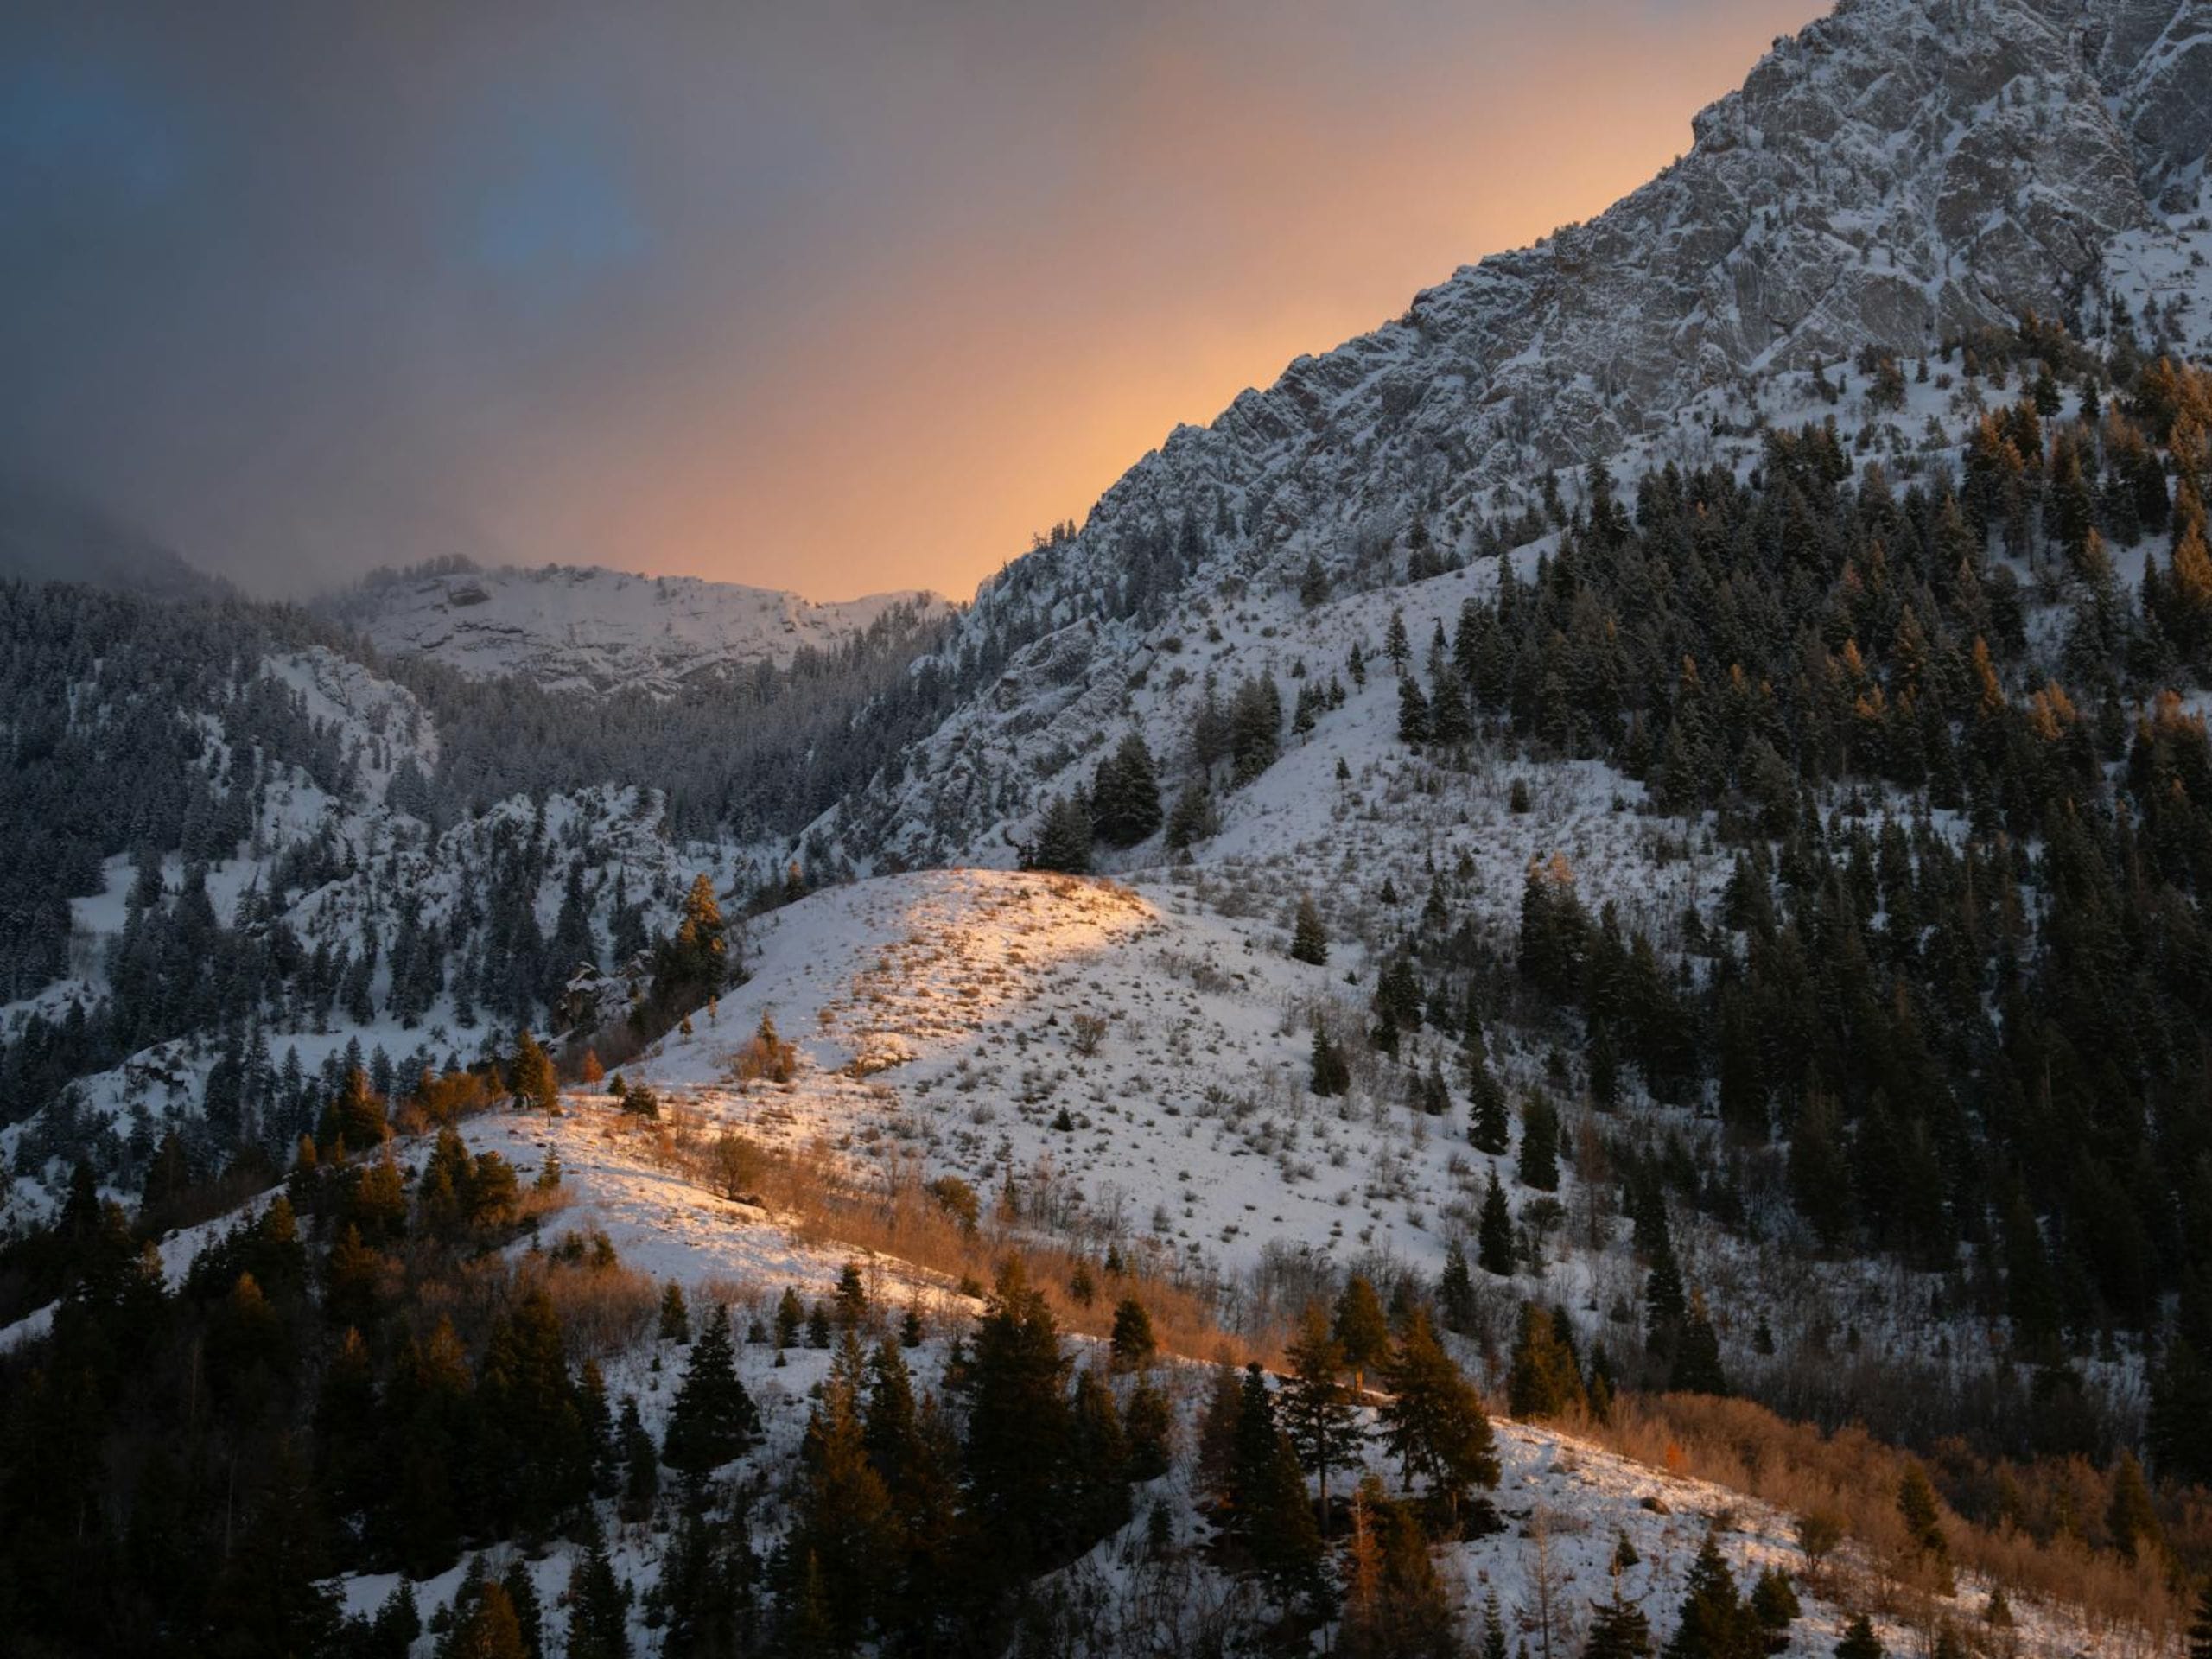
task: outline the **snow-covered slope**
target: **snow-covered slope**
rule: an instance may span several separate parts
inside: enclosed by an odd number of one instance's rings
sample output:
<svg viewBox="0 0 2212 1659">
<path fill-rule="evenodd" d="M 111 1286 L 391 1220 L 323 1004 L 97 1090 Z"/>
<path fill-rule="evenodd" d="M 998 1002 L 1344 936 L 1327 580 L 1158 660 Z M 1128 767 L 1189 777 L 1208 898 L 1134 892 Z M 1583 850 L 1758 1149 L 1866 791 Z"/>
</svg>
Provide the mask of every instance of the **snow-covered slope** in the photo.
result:
<svg viewBox="0 0 2212 1659">
<path fill-rule="evenodd" d="M 1741 1581 L 1777 1567 L 1795 1580 L 1802 1607 L 1777 1653 L 1827 1659 L 1856 1611 L 1870 1606 L 1890 1652 L 1905 1653 L 1938 1620 L 1980 1630 L 1993 1581 L 1968 1570 L 1948 1596 L 1929 1596 L 1890 1580 L 1881 1552 L 1855 1540 L 1823 1567 L 1798 1548 L 1796 1515 L 1719 1484 L 1624 1456 L 1555 1426 L 1499 1420 L 1495 1424 L 1501 1479 L 1491 1494 L 1504 1529 L 1442 1546 L 1433 1561 L 1461 1631 L 1478 1634 L 1488 1615 L 1534 1654 L 1547 1632 L 1560 1653 L 1580 1652 L 1596 1608 L 1615 1592 L 1646 1610 L 1662 1640 L 1670 1632 L 1692 1564 L 1709 1531 Z M 725 1301 L 738 1328 L 772 1319 L 772 1302 L 788 1286 L 810 1301 L 829 1296 L 849 1254 L 831 1245 L 795 1243 L 772 1213 L 712 1196 L 654 1155 L 657 1137 L 602 1097 L 570 1097 L 560 1119 L 498 1114 L 464 1122 L 472 1147 L 499 1152 L 528 1180 L 550 1151 L 559 1158 L 566 1200 L 546 1231 L 604 1232 L 626 1266 L 682 1285 L 693 1310 Z M 1063 1650 L 1096 1657 L 1172 1650 L 1164 1636 L 1204 1624 L 1206 1610 L 1233 1609 L 1235 1620 L 1256 1627 L 1268 1616 L 1263 1591 L 1223 1568 L 1186 1467 L 1137 1488 L 1133 1520 L 1047 1582 L 1083 1605 L 1085 1637 Z M 754 1547 L 770 1550 L 788 1518 L 785 1472 L 796 1465 L 808 1417 L 831 1363 L 830 1350 L 747 1343 L 737 1348 L 739 1372 L 761 1413 L 766 1441 L 744 1466 L 769 1477 L 750 1522 Z M 950 1344 L 968 1331 L 977 1305 L 896 1257 L 867 1255 L 874 1336 L 887 1334 L 909 1305 L 925 1315 L 926 1336 L 906 1354 L 919 1392 L 943 1395 Z M 2001 1650 L 2020 1658 L 2148 1651 L 2140 1630 L 2104 1628 L 2067 1605 L 2039 1600 L 2015 1586 Z M 610 1398 L 634 1397 L 645 1427 L 659 1440 L 687 1357 L 679 1344 L 651 1337 L 598 1357 Z M 619 1570 L 643 1588 L 671 1567 L 677 1532 L 664 1524 L 610 1527 Z M 1149 1375 L 1173 1402 L 1181 1444 L 1193 1444 L 1211 1376 L 1195 1356 L 1167 1356 Z M 581 1547 L 561 1538 L 522 1556 L 547 1607 L 557 1606 Z M 1357 1414 L 1363 1439 L 1352 1468 L 1336 1471 L 1338 1498 L 1365 1472 L 1395 1482 L 1371 1404 Z M 344 1580 L 348 1607 L 368 1614 L 398 1586 L 386 1573 Z M 416 1587 L 425 1613 L 452 1598 L 462 1572 L 458 1567 Z M 1504 1379 L 1462 1341 L 1446 1338 L 1496 1402 Z M 1080 1364 L 1102 1364 L 1101 1343 L 1077 1337 L 1067 1346 Z M 632 1615 L 638 1652 L 650 1652 L 653 1635 L 642 1606 Z M 190 1254 L 181 1235 L 162 1248 L 173 1275 Z M 1146 1541 L 1154 1508 L 1167 1524 L 1166 1550 Z M 1125 1399 L 1138 1379 L 1117 1375 L 1109 1383 Z M 1003 888 L 971 893 L 988 905 L 1009 899 Z M 0 1332 L 0 1350 L 32 1332 Z M 1616 1582 L 1613 1562 L 1632 1553 Z"/>
<path fill-rule="evenodd" d="M 995 1226 L 1119 1251 L 1150 1273 L 1222 1285 L 1224 1309 L 1259 1325 L 1313 1283 L 1297 1266 L 1308 1255 L 1338 1270 L 1435 1272 L 1445 1225 L 1488 1172 L 1456 1122 L 1428 1118 L 1375 1092 L 1363 1066 L 1347 1101 L 1313 1100 L 1301 1088 L 1307 1016 L 1331 1018 L 1345 957 L 1324 969 L 1286 959 L 1273 920 L 1200 899 L 1194 884 L 1141 886 L 965 870 L 899 875 L 817 893 L 766 920 L 752 982 L 723 998 L 713 1023 L 623 1066 L 626 1081 L 656 1087 L 664 1120 L 649 1127 L 598 1092 L 570 1093 L 558 1118 L 498 1113 L 465 1121 L 465 1135 L 531 1175 L 549 1149 L 558 1155 L 568 1205 L 548 1230 L 603 1230 L 626 1264 L 683 1284 L 692 1306 L 731 1302 L 741 1330 L 790 1285 L 809 1299 L 827 1295 L 847 1255 L 831 1239 L 795 1243 L 772 1211 L 711 1194 L 671 1164 L 668 1147 L 728 1129 L 842 1160 L 864 1187 L 950 1173 L 1002 1198 Z M 1499 1423 L 1501 1532 L 1445 1546 L 1436 1564 L 1465 1629 L 1478 1629 L 1486 1600 L 1532 1643 L 1545 1616 L 1564 1651 L 1575 1651 L 1624 1535 L 1637 1558 L 1619 1586 L 1667 1633 L 1692 1559 L 1710 1527 L 1740 1576 L 1777 1566 L 1796 1580 L 1804 1607 L 1781 1652 L 1825 1656 L 1859 1607 L 1878 1606 L 1893 1651 L 1940 1620 L 1978 1627 L 1993 1583 L 1974 1571 L 1935 1598 L 1882 1586 L 1884 1562 L 1857 1543 L 1836 1571 L 1815 1568 L 1796 1547 L 1794 1515 L 1713 1484 L 1635 1461 L 1550 1426 Z M 1591 1340 L 1632 1346 L 1637 1292 L 1624 1219 L 1572 1177 L 1548 1267 L 1486 1290 L 1485 1306 L 1508 1317 L 1522 1296 L 1565 1307 Z M 1731 1366 L 1748 1370 L 1755 1319 L 1787 1338 L 1843 1308 L 1865 1319 L 1850 1271 L 1751 1274 L 1692 1234 L 1684 1266 L 1725 1313 Z M 1067 1571 L 1091 1598 L 1097 1654 L 1122 1652 L 1149 1504 L 1160 1505 L 1208 1598 L 1254 1595 L 1206 1560 L 1187 1475 L 1179 1470 L 1141 1495 L 1133 1525 Z M 793 1459 L 827 1352 L 751 1344 L 740 1355 L 768 1433 L 753 1465 L 775 1472 Z M 912 1303 L 927 1314 L 928 1338 L 909 1357 L 927 1388 L 976 1306 L 936 1275 L 893 1257 L 868 1257 L 874 1296 L 890 1318 Z M 2072 1608 L 2034 1600 L 2015 1583 L 2012 1652 L 2126 1652 L 2141 1631 L 2096 1631 Z M 661 1431 L 681 1357 L 650 1339 L 601 1358 L 610 1391 L 636 1395 L 648 1430 Z M 766 1013 L 800 1046 L 799 1072 L 788 1084 L 739 1084 L 734 1052 Z M 1885 1363 L 1972 1364 L 1974 1344 L 1930 1320 L 1881 1330 Z M 1190 1440 L 1207 1379 L 1187 1355 L 1162 1369 Z M 1497 1399 L 1505 1344 L 1452 1338 L 1462 1362 Z M 664 1565 L 668 1534 L 627 1529 L 626 1567 L 646 1583 Z M 372 1609 L 396 1586 L 389 1574 L 349 1582 L 351 1605 Z M 557 1544 L 539 1569 L 548 1598 L 566 1582 L 573 1547 Z M 752 1523 L 765 1547 L 784 1519 L 774 1481 Z M 420 1589 L 426 1607 L 452 1593 L 451 1573 Z M 1363 1460 L 1388 1478 L 1389 1461 L 1370 1440 Z"/>
<path fill-rule="evenodd" d="M 861 856 L 889 848 L 906 863 L 975 856 L 1000 843 L 997 823 L 1022 814 L 1082 735 L 1060 718 L 1069 705 L 1109 700 L 1156 661 L 1173 611 L 1294 587 L 1309 556 L 1335 578 L 1373 582 L 1418 518 L 1447 559 L 1529 505 L 1543 471 L 1608 457 L 1668 431 L 1693 441 L 1719 418 L 1772 419 L 1774 386 L 1867 350 L 1916 359 L 1980 328 L 2011 328 L 2027 313 L 2068 317 L 2093 334 L 2105 296 L 2139 290 L 2145 271 L 2195 294 L 2201 321 L 2212 271 L 2188 259 L 2212 118 L 2212 10 L 2197 0 L 1846 0 L 1833 15 L 1777 45 L 1735 92 L 1697 115 L 1690 153 L 1598 218 L 1465 269 L 1416 297 L 1403 317 L 1321 356 L 1298 359 L 1269 390 L 1246 391 L 1208 428 L 1179 428 L 1106 493 L 1079 533 L 1012 563 L 981 591 L 950 648 L 1006 660 L 1006 677 L 954 716 L 895 789 L 879 791 L 840 827 Z M 1005 714 L 1037 738 L 1014 769 L 976 743 Z"/>
<path fill-rule="evenodd" d="M 552 689 L 606 690 L 625 685 L 666 693 L 696 675 L 740 668 L 756 662 L 786 663 L 801 649 L 829 650 L 863 632 L 897 607 L 908 607 L 928 618 L 950 612 L 949 601 L 921 590 L 885 594 L 836 603 L 816 603 L 794 594 L 687 577 L 650 577 L 597 567 L 480 568 L 448 561 L 435 566 L 381 575 L 321 603 L 324 612 L 359 631 L 385 655 L 429 657 L 478 678 L 522 673 Z"/>
</svg>

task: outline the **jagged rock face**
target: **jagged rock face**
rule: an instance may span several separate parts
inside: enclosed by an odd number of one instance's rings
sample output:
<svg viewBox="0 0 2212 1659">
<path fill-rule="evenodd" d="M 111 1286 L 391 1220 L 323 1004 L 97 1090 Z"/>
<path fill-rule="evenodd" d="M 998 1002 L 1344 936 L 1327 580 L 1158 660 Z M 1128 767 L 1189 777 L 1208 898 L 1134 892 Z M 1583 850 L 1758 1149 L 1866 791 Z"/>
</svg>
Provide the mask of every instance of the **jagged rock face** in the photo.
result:
<svg viewBox="0 0 2212 1659">
<path fill-rule="evenodd" d="M 1530 248 L 1488 258 L 1418 297 L 1403 319 L 1321 358 L 1300 359 L 1269 391 L 1245 393 L 1211 429 L 1179 433 L 1108 494 L 1098 516 L 1109 523 L 1225 489 L 1251 497 L 1262 548 L 1289 539 L 1319 514 L 1353 523 L 1414 491 L 1465 491 L 1602 453 L 1698 388 L 1761 370 L 1843 358 L 1867 344 L 1915 353 L 1973 327 L 2063 311 L 2110 235 L 2143 223 L 2164 180 L 2203 156 L 2212 131 L 2212 41 L 2189 21 L 2203 8 L 2161 0 L 2113 0 L 2084 8 L 2008 1 L 1849 0 L 1834 13 L 1776 48 L 1734 92 L 1698 115 L 1692 153 L 1607 213 Z"/>
<path fill-rule="evenodd" d="M 1268 391 L 1247 391 L 1208 429 L 1179 428 L 1107 493 L 1077 538 L 1019 560 L 981 594 L 963 636 L 1033 639 L 1009 671 L 1025 678 L 1068 644 L 1047 636 L 1116 591 L 1135 537 L 1184 521 L 1236 526 L 1213 545 L 1218 563 L 1239 575 L 1279 581 L 1312 554 L 1339 563 L 1363 533 L 1395 533 L 1420 509 L 1446 510 L 1502 484 L 1605 455 L 1708 388 L 1849 357 L 1866 346 L 1916 356 L 1973 328 L 2070 310 L 2113 236 L 2149 225 L 2169 188 L 2190 195 L 2212 136 L 2212 4 L 2190 0 L 1845 0 L 1834 14 L 1777 45 L 1733 92 L 1697 115 L 1692 152 L 1605 213 L 1529 248 L 1487 257 L 1417 297 L 1403 318 L 1321 356 L 1298 359 Z M 953 855 L 988 808 L 965 764 L 923 764 L 902 801 L 879 800 L 844 827 L 865 855 L 871 842 L 910 857 Z M 962 713 L 939 734 L 938 760 L 976 762 L 983 723 Z M 1079 642 L 1085 659 L 1109 674 L 1116 628 Z"/>
</svg>

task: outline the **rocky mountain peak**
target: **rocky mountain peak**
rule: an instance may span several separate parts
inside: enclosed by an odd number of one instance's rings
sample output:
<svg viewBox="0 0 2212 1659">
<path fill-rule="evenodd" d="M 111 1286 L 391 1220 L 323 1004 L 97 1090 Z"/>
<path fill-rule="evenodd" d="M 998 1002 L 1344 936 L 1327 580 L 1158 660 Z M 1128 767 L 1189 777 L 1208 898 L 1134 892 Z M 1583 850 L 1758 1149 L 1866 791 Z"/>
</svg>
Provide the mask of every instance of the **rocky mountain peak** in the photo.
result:
<svg viewBox="0 0 2212 1659">
<path fill-rule="evenodd" d="M 1283 584 L 1311 557 L 1339 572 L 1422 518 L 1446 549 L 1465 548 L 1484 520 L 1529 496 L 1541 474 L 1611 455 L 1707 393 L 1749 391 L 1764 378 L 1874 353 L 1919 358 L 1979 329 L 2079 313 L 2115 238 L 2154 228 L 2196 197 L 2212 125 L 2212 10 L 2202 0 L 1846 0 L 1831 14 L 1774 46 L 1735 91 L 1696 114 L 1690 152 L 1604 213 L 1522 249 L 1491 255 L 1416 296 L 1402 317 L 1324 354 L 1296 359 L 1270 388 L 1244 391 L 1208 427 L 1179 427 L 1107 492 L 1078 535 L 1016 561 L 984 588 L 955 648 L 1009 658 L 1007 685 L 1043 684 L 1056 708 L 1085 672 L 1058 632 L 1088 622 L 1075 652 L 1099 674 L 1198 573 Z M 961 772 L 924 767 L 917 799 L 873 804 L 877 822 L 862 837 L 948 851 L 985 809 L 947 805 Z M 972 742 L 974 722 L 956 715 L 944 741 Z"/>
</svg>

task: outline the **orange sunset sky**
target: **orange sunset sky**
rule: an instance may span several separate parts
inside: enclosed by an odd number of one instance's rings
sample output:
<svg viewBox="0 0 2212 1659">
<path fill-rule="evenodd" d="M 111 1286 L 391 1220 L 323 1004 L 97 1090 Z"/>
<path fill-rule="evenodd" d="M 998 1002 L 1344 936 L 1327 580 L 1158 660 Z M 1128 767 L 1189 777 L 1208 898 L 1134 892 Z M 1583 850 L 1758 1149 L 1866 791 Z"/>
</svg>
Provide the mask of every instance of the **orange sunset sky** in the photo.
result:
<svg viewBox="0 0 2212 1659">
<path fill-rule="evenodd" d="M 594 563 L 785 587 L 823 599 L 917 585 L 963 596 L 1050 522 L 1074 516 L 1178 421 L 1207 422 L 1242 389 L 1389 316 L 1453 268 L 1598 211 L 1688 147 L 1694 111 L 1736 85 L 1771 39 L 1815 15 L 1805 1 L 1281 3 L 895 7 L 850 0 L 782 16 L 743 8 L 630 9 L 544 6 L 463 26 L 433 7 L 333 35 L 161 40 L 146 11 L 92 25 L 69 10 L 14 25 L 15 116 L 0 115 L 2 219 L 40 241 L 41 275 L 1 331 L 41 395 L 6 417 L 14 462 L 73 480 L 252 589 L 300 593 L 385 563 L 457 551 L 493 561 Z"/>
</svg>

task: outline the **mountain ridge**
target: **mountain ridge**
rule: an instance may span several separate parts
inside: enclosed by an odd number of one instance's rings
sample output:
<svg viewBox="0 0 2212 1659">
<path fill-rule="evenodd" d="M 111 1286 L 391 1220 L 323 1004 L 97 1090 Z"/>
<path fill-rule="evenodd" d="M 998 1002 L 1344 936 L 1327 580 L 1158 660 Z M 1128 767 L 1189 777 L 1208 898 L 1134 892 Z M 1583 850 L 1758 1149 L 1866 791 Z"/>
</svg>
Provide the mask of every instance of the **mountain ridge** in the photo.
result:
<svg viewBox="0 0 2212 1659">
<path fill-rule="evenodd" d="M 1105 491 L 1080 531 L 1010 563 L 984 584 L 947 650 L 1005 656 L 1012 671 L 1058 685 L 1128 676 L 1147 625 L 1198 582 L 1291 584 L 1308 556 L 1341 582 L 1398 544 L 1418 521 L 1449 559 L 1467 556 L 1497 522 L 1527 508 L 1546 472 L 1611 456 L 1702 399 L 1712 417 L 1757 422 L 1763 380 L 1874 353 L 1925 359 L 1944 344 L 2037 315 L 2079 314 L 2116 239 L 2163 230 L 2159 203 L 2190 211 L 2212 124 L 2200 86 L 2212 45 L 2212 10 L 2197 0 L 2102 0 L 2076 7 L 2026 0 L 1847 0 L 1763 56 L 1740 86 L 1696 114 L 1692 151 L 1595 218 L 1465 267 L 1416 296 L 1403 316 L 1325 353 L 1295 359 L 1268 389 L 1243 391 L 1207 427 L 1179 426 Z M 964 769 L 946 763 L 981 726 L 981 698 L 946 724 L 894 804 L 879 791 L 838 825 L 862 858 L 889 849 L 906 863 L 962 859 L 999 842 L 989 812 L 955 798 Z"/>
<path fill-rule="evenodd" d="M 690 576 L 652 576 L 597 566 L 487 566 L 450 557 L 398 570 L 374 572 L 357 586 L 317 601 L 313 609 L 357 631 L 385 656 L 429 658 L 477 679 L 518 673 L 550 690 L 601 691 L 628 684 L 669 695 L 695 676 L 730 671 L 757 663 L 787 664 L 800 649 L 828 650 L 866 632 L 896 608 L 913 612 L 925 620 L 952 613 L 952 602 L 925 590 L 902 590 L 839 601 L 814 601 L 793 593 Z"/>
</svg>

